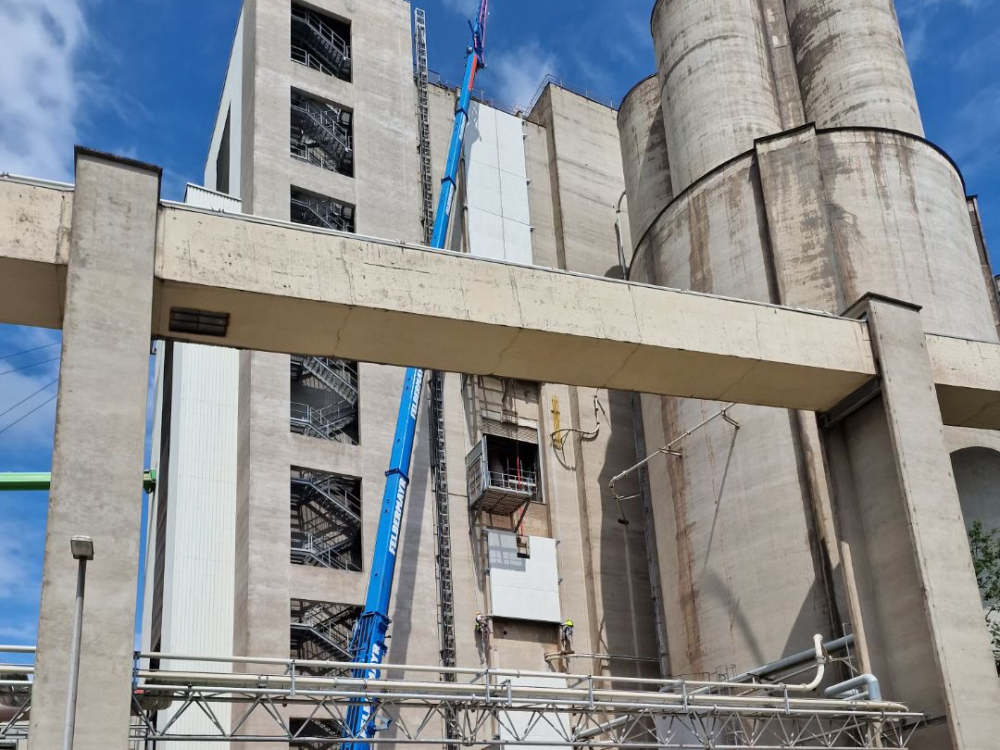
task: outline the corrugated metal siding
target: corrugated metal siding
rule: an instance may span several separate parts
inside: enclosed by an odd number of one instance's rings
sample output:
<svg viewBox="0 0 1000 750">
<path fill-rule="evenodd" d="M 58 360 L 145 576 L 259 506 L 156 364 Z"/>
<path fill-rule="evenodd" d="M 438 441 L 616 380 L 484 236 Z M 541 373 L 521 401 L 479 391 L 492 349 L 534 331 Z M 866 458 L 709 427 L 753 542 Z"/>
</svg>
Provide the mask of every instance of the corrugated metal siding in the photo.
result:
<svg viewBox="0 0 1000 750">
<path fill-rule="evenodd" d="M 164 587 L 163 647 L 164 652 L 216 655 L 233 653 L 233 631 L 239 354 L 236 350 L 179 343 L 174 352 L 174 401 L 167 532 L 167 574 Z M 178 732 L 210 733 L 213 727 L 207 718 L 192 712 L 178 720 Z M 212 664 L 170 663 L 163 668 L 228 671 L 228 665 Z M 221 706 L 223 723 L 229 722 L 228 708 Z"/>
<path fill-rule="evenodd" d="M 185 203 L 198 207 L 232 213 L 240 213 L 242 204 L 240 200 L 231 196 L 188 183 L 185 192 Z"/>
</svg>

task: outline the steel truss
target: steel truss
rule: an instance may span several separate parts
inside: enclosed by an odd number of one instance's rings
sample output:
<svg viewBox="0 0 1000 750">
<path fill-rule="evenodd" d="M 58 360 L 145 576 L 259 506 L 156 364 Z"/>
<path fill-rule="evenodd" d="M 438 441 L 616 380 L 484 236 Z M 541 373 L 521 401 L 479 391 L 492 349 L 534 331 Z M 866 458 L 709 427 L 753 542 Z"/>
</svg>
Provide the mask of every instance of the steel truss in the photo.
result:
<svg viewBox="0 0 1000 750">
<path fill-rule="evenodd" d="M 731 750 L 856 750 L 860 748 L 903 748 L 924 717 L 897 703 L 836 700 L 799 695 L 795 685 L 666 680 L 521 671 L 386 665 L 386 679 L 368 680 L 311 674 L 336 670 L 349 674 L 353 663 L 147 654 L 136 654 L 131 739 L 138 748 L 146 741 L 293 742 L 331 748 L 340 740 L 310 735 L 317 723 L 342 726 L 349 707 L 361 700 L 375 703 L 375 724 L 383 729 L 373 739 L 351 738 L 372 745 L 445 745 L 457 742 L 468 747 L 521 746 L 645 749 L 661 748 Z M 30 707 L 30 666 L 0 666 L 0 696 L 4 705 L 17 705 L 15 716 L 0 725 L 0 739 L 24 739 L 27 727 L 24 717 Z M 149 662 L 174 665 L 214 662 L 242 673 L 146 669 Z M 214 729 L 198 735 L 179 731 L 180 718 L 195 714 Z M 215 709 L 224 704 L 232 706 L 232 720 L 222 722 Z M 445 731 L 446 717 L 453 717 L 454 738 Z M 553 687 L 553 676 L 566 680 L 566 685 Z M 159 712 L 170 708 L 169 719 Z M 454 682 L 441 681 L 447 673 Z"/>
</svg>

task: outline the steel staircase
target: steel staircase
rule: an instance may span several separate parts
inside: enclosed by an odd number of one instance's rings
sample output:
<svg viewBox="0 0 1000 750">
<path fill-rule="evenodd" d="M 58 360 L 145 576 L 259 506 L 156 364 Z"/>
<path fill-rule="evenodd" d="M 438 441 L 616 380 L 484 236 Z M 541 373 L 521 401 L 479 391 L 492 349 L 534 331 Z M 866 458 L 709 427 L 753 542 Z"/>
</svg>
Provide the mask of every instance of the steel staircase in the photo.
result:
<svg viewBox="0 0 1000 750">
<path fill-rule="evenodd" d="M 307 97 L 293 95 L 291 106 L 291 139 L 295 155 L 331 170 L 349 172 L 353 165 L 353 152 L 349 113 L 321 104 Z M 314 149 L 319 149 L 325 158 L 316 157 Z"/>
<path fill-rule="evenodd" d="M 359 564 L 350 554 L 357 548 L 361 527 L 360 499 L 345 486 L 343 479 L 335 475 L 327 475 L 316 472 L 301 472 L 299 476 L 292 476 L 292 494 L 291 523 L 293 529 L 291 543 L 291 558 L 293 563 L 339 569 L 360 570 Z"/>
<path fill-rule="evenodd" d="M 293 5 L 291 9 L 291 27 L 293 38 L 293 45 L 298 46 L 304 55 L 300 55 L 299 61 L 322 72 L 347 80 L 351 73 L 351 51 L 349 45 L 323 21 L 319 15 L 301 6 Z"/>
<path fill-rule="evenodd" d="M 300 379 L 306 372 L 314 376 L 330 389 L 339 395 L 351 405 L 356 405 L 358 398 L 357 378 L 348 363 L 342 360 L 319 357 L 292 355 L 292 377 L 296 380 Z"/>
<path fill-rule="evenodd" d="M 345 232 L 354 232 L 354 209 L 333 199 L 314 197 L 300 192 L 292 196 L 290 200 L 292 221 L 305 225 Z"/>
<path fill-rule="evenodd" d="M 298 659 L 325 661 L 350 661 L 349 645 L 352 632 L 359 613 L 359 607 L 348 605 L 332 605 L 321 602 L 307 603 L 307 605 L 290 624 L 292 648 Z"/>
<path fill-rule="evenodd" d="M 343 434 L 344 430 L 356 420 L 356 409 L 348 403 L 342 402 L 320 409 L 305 404 L 291 403 L 291 424 L 293 431 L 311 437 L 333 440 Z"/>
</svg>

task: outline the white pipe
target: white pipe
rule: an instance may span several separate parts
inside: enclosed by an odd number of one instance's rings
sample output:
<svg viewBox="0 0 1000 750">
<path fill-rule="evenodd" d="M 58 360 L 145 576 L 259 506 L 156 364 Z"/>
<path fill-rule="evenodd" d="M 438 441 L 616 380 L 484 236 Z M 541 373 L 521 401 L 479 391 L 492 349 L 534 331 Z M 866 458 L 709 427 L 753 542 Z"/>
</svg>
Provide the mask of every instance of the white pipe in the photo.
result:
<svg viewBox="0 0 1000 750">
<path fill-rule="evenodd" d="M 825 689 L 823 693 L 824 697 L 839 698 L 845 700 L 852 700 L 862 694 L 856 690 L 863 687 L 869 699 L 875 701 L 882 700 L 880 685 L 878 679 L 874 675 L 865 673 Z"/>
</svg>

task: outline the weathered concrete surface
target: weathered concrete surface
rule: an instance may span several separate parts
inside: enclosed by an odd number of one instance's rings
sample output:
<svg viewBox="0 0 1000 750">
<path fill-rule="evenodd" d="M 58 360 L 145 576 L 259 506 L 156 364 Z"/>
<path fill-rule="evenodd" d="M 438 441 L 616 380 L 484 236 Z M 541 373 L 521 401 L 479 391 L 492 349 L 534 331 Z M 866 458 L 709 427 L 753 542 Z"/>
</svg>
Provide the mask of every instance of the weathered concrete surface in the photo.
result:
<svg viewBox="0 0 1000 750">
<path fill-rule="evenodd" d="M 95 750 L 127 746 L 129 720 L 142 495 L 135 479 L 142 471 L 151 324 L 142 311 L 152 303 L 156 216 L 160 174 L 157 168 L 135 163 L 112 163 L 107 156 L 81 150 L 76 155 L 77 187 L 73 202 L 73 233 L 68 270 L 52 481 L 48 515 L 30 732 L 32 749 L 45 750 L 61 746 L 66 705 L 71 634 L 78 564 L 70 555 L 69 540 L 74 534 L 93 537 L 96 557 L 88 566 L 87 595 L 84 617 L 75 748 Z M 49 252 L 56 246 L 51 235 L 44 246 Z M 62 199 L 47 207 L 59 211 Z"/>
<path fill-rule="evenodd" d="M 648 228 L 673 197 L 663 108 L 661 104 L 659 81 L 655 74 L 637 84 L 623 99 L 617 116 L 626 189 L 628 194 L 628 216 L 632 239 L 639 240 Z M 631 245 L 626 245 L 627 257 L 631 255 Z"/>
<path fill-rule="evenodd" d="M 786 7 L 807 121 L 822 127 L 849 126 L 880 127 L 898 130 L 922 136 L 923 129 L 897 18 L 892 0 L 787 0 Z"/>
<path fill-rule="evenodd" d="M 544 127 L 547 140 L 558 269 L 603 276 L 617 267 L 613 209 L 625 187 L 615 111 L 606 106 L 554 85 L 549 84 L 529 116 L 530 120 Z M 625 245 L 630 247 L 631 241 L 626 230 Z"/>
<path fill-rule="evenodd" d="M 782 121 L 772 75 L 772 64 L 763 26 L 761 7 L 758 2 L 733 2 L 729 0 L 658 0 L 653 10 L 652 27 L 660 81 L 674 193 L 679 194 L 702 176 L 750 147 L 755 139 L 782 130 Z"/>
<path fill-rule="evenodd" d="M 296 351 L 395 364 L 421 364 L 441 370 L 531 377 L 546 381 L 814 409 L 828 408 L 873 373 L 861 324 L 834 318 L 723 299 L 483 261 L 448 253 L 405 249 L 333 235 L 176 208 L 165 208 L 161 215 L 162 254 L 158 259 L 159 292 L 156 331 L 167 334 L 169 308 L 176 306 L 230 312 L 232 317 L 226 345 L 278 351 Z M 824 340 L 822 350 L 809 345 Z"/>
<path fill-rule="evenodd" d="M 855 313 L 867 315 L 881 368 L 882 395 L 834 427 L 827 439 L 843 541 L 851 548 L 863 603 L 862 612 L 873 668 L 892 694 L 933 718 L 946 714 L 948 723 L 920 730 L 910 745 L 916 749 L 986 750 L 993 747 L 1000 728 L 1000 690 L 985 629 L 965 534 L 965 526 L 932 386 L 933 368 L 924 346 L 924 334 L 918 309 L 905 304 L 870 297 Z"/>
<path fill-rule="evenodd" d="M 57 328 L 61 325 L 65 292 L 65 266 L 68 261 L 74 190 L 47 185 L 36 185 L 0 179 L 0 293 L 0 318 L 9 323 Z M 25 287 L 33 291 L 30 296 L 23 294 Z"/>
<path fill-rule="evenodd" d="M 941 409 L 946 423 L 953 426 L 986 429 L 996 429 L 1000 419 L 1000 354 L 1000 348 L 995 344 L 941 336 L 928 336 L 927 348 L 932 364 Z"/>
</svg>

